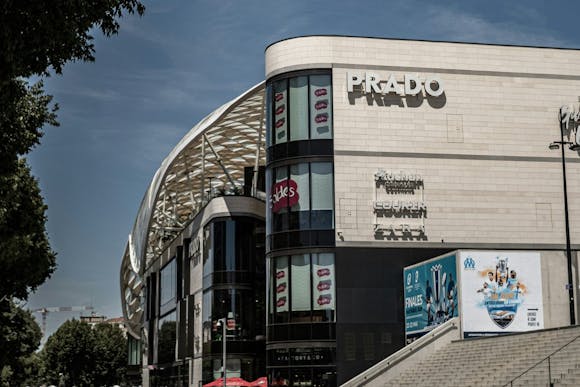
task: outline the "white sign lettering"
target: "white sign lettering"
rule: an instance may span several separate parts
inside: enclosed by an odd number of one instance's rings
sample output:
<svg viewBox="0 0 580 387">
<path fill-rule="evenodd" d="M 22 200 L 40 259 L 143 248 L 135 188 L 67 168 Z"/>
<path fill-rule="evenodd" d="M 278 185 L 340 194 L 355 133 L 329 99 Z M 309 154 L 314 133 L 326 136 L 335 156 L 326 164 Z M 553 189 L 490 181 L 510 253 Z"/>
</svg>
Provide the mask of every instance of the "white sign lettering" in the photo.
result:
<svg viewBox="0 0 580 387">
<path fill-rule="evenodd" d="M 366 94 L 367 93 L 394 94 L 402 96 L 412 96 L 417 95 L 424 90 L 427 95 L 434 97 L 440 97 L 444 92 L 444 87 L 440 78 L 434 75 L 427 76 L 424 80 L 417 75 L 409 74 L 405 74 L 402 84 L 391 74 L 387 77 L 383 79 L 375 73 L 371 72 L 362 73 L 349 71 L 347 74 L 347 92 L 361 91 Z"/>
</svg>

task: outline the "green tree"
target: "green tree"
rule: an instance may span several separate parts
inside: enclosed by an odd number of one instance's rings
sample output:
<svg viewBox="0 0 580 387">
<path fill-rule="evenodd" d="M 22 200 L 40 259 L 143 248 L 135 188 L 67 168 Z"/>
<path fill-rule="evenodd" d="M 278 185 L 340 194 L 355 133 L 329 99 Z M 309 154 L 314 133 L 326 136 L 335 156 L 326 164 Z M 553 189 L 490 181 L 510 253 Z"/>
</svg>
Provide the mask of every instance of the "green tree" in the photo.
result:
<svg viewBox="0 0 580 387">
<path fill-rule="evenodd" d="M 96 369 L 95 385 L 102 385 L 111 386 L 119 383 L 124 379 L 127 365 L 127 340 L 124 334 L 119 327 L 108 324 L 98 324 L 94 330 L 96 338 L 96 350 L 97 354 L 96 361 Z"/>
<path fill-rule="evenodd" d="M 92 328 L 86 323 L 74 319 L 66 322 L 49 338 L 42 352 L 45 372 L 45 381 L 49 383 L 58 384 L 62 375 L 65 385 L 109 385 L 120 384 L 124 377 L 126 362 L 126 339 L 123 333 L 118 327 L 107 324 L 100 324 Z"/>
<path fill-rule="evenodd" d="M 24 310 L 11 301 L 0 303 L 0 380 L 3 386 L 12 386 L 21 385 L 38 370 L 38 363 L 34 351 L 38 348 L 41 338 L 41 332 L 40 328 L 29 311 Z"/>
<path fill-rule="evenodd" d="M 58 125 L 56 115 L 57 105 L 51 106 L 52 97 L 44 93 L 42 82 L 29 86 L 25 79 L 34 76 L 48 76 L 50 71 L 60 74 L 65 64 L 70 61 L 94 61 L 94 49 L 92 31 L 99 30 L 107 36 L 115 35 L 120 27 L 118 19 L 127 13 L 143 13 L 144 7 L 139 0 L 110 0 L 104 1 L 84 0 L 28 1 L 4 0 L 0 4 L 0 239 L 9 249 L 0 248 L 0 266 L 3 270 L 5 280 L 0 287 L 0 304 L 13 297 L 26 299 L 29 291 L 36 289 L 55 269 L 55 255 L 49 244 L 45 229 L 45 208 L 36 181 L 30 177 L 30 171 L 25 162 L 19 159 L 40 143 L 44 125 Z M 22 202 L 15 203 L 5 198 L 4 193 L 18 197 Z M 16 191 L 21 188 L 26 189 L 17 196 Z"/>
<path fill-rule="evenodd" d="M 46 221 L 45 212 L 46 207 L 43 202 L 37 182 L 31 175 L 30 169 L 23 160 L 19 160 L 13 173 L 0 174 L 0 267 L 2 267 L 3 278 L 0 282 L 0 294 L 25 299 L 30 289 L 34 289 L 41 284 L 54 271 L 55 263 L 55 255 L 50 248 L 44 226 Z"/>
<path fill-rule="evenodd" d="M 46 367 L 46 373 L 47 383 L 58 384 L 60 380 L 60 373 L 64 376 L 65 385 L 80 385 L 87 386 L 92 384 L 94 380 L 95 364 L 96 360 L 95 355 L 96 343 L 95 336 L 90 326 L 86 323 L 74 319 L 64 322 L 55 333 L 49 337 L 43 349 L 43 356 Z"/>
<path fill-rule="evenodd" d="M 12 298 L 24 299 L 50 276 L 56 268 L 55 254 L 50 247 L 45 228 L 45 207 L 37 182 L 31 175 L 30 169 L 23 157 L 40 143 L 43 127 L 47 125 L 58 125 L 56 114 L 58 105 L 52 105 L 52 96 L 44 94 L 42 81 L 30 86 L 27 79 L 33 76 L 48 76 L 50 71 L 60 75 L 65 64 L 70 61 L 94 61 L 93 31 L 99 30 L 106 36 L 117 34 L 120 27 L 118 20 L 125 14 L 144 13 L 144 6 L 139 0 L 74 0 L 34 1 L 5 0 L 0 3 L 0 265 L 3 274 L 0 283 L 0 371 L 4 370 L 4 365 L 14 358 L 3 346 L 12 342 L 14 333 L 23 328 L 25 323 L 17 318 L 10 318 L 13 308 Z"/>
</svg>

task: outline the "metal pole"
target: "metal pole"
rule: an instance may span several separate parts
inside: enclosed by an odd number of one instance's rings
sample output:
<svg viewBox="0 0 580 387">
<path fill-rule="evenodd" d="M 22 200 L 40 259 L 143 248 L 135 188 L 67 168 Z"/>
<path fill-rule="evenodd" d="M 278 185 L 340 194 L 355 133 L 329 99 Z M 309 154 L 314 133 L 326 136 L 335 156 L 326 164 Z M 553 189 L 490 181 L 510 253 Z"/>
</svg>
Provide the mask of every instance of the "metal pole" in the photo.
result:
<svg viewBox="0 0 580 387">
<path fill-rule="evenodd" d="M 223 387 L 226 387 L 226 322 L 226 318 L 222 318 L 222 339 L 223 347 L 222 352 L 223 360 L 222 358 L 223 376 Z"/>
<path fill-rule="evenodd" d="M 576 325 L 574 299 L 574 289 L 572 271 L 572 261 L 570 237 L 567 191 L 566 170 L 565 158 L 564 143 L 564 130 L 562 122 L 560 123 L 561 139 L 561 151 L 562 159 L 563 181 L 564 201 L 565 221 L 566 243 L 567 264 L 568 278 L 568 284 L 570 316 L 570 325 Z"/>
<path fill-rule="evenodd" d="M 548 357 L 548 378 L 549 386 L 552 386 L 551 377 L 551 366 L 550 357 Z"/>
</svg>

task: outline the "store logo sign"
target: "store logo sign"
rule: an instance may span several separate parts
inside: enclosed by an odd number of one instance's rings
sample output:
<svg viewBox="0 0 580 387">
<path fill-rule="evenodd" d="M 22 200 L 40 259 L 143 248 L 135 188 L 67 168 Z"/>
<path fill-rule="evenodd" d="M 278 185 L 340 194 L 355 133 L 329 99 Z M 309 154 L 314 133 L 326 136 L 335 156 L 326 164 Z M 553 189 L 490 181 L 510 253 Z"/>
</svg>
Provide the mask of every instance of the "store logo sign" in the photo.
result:
<svg viewBox="0 0 580 387">
<path fill-rule="evenodd" d="M 476 269 L 476 265 L 475 260 L 471 257 L 467 257 L 464 261 L 464 269 L 467 270 L 474 270 Z"/>
<path fill-rule="evenodd" d="M 277 183 L 272 187 L 271 202 L 272 212 L 277 213 L 282 209 L 288 206 L 292 207 L 297 204 L 299 200 L 299 196 L 297 187 L 297 183 L 293 179 L 288 179 Z"/>
<path fill-rule="evenodd" d="M 568 131 L 568 137 L 575 145 L 580 146 L 580 134 L 578 130 L 578 126 L 580 125 L 580 107 L 576 110 L 574 106 L 566 105 L 562 105 L 559 110 L 559 118 L 561 127 L 567 131 Z"/>
<path fill-rule="evenodd" d="M 395 94 L 401 96 L 413 96 L 418 95 L 423 91 L 429 96 L 434 97 L 438 97 L 444 94 L 444 87 L 440 78 L 433 75 L 427 76 L 424 80 L 417 75 L 409 74 L 405 74 L 402 82 L 399 82 L 393 74 L 383 78 L 374 72 L 361 72 L 347 71 L 347 93 L 360 92 L 364 94 Z"/>
</svg>

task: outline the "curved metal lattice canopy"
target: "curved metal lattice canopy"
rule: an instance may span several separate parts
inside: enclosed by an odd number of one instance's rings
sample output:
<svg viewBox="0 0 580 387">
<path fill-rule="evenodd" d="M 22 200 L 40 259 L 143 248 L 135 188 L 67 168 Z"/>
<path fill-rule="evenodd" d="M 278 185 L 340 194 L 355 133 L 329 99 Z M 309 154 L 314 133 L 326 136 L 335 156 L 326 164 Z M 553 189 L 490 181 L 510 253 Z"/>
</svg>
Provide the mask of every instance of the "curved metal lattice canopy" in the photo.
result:
<svg viewBox="0 0 580 387">
<path fill-rule="evenodd" d="M 134 226 L 127 243 L 121 266 L 121 284 L 122 300 L 125 317 L 129 322 L 129 329 L 135 336 L 143 313 L 141 302 L 143 286 L 140 275 L 149 264 L 162 253 L 165 247 L 204 206 L 211 197 L 218 192 L 223 195 L 241 193 L 244 185 L 244 167 L 253 167 L 256 172 L 259 165 L 265 165 L 264 138 L 264 81 L 235 99 L 215 110 L 190 130 L 164 160 L 155 175 L 142 201 Z M 254 176 L 252 194 L 257 195 Z"/>
</svg>

